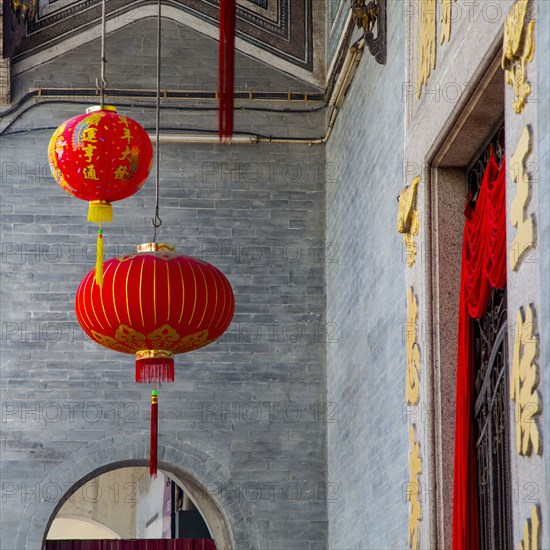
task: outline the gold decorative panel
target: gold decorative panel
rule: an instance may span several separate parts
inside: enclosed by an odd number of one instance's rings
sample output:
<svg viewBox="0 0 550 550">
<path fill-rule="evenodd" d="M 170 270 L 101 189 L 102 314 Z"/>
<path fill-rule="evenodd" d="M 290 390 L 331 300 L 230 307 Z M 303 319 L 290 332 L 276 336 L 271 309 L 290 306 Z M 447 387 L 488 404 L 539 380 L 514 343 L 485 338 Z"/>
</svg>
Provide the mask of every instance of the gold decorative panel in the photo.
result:
<svg viewBox="0 0 550 550">
<path fill-rule="evenodd" d="M 416 438 L 416 427 L 413 423 L 410 427 L 410 440 L 409 469 L 410 475 L 408 484 L 407 497 L 409 501 L 409 512 L 408 541 L 409 547 L 413 550 L 417 550 L 420 548 L 419 539 L 419 523 L 422 519 L 421 494 L 419 477 L 422 472 L 422 465 L 420 451 L 420 444 Z"/>
<path fill-rule="evenodd" d="M 397 227 L 397 231 L 403 234 L 403 239 L 407 255 L 407 264 L 410 268 L 414 265 L 417 251 L 414 237 L 419 233 L 419 213 L 416 207 L 417 189 L 421 177 L 416 177 L 411 184 L 412 185 L 403 188 L 399 197 L 399 203 Z"/>
<path fill-rule="evenodd" d="M 511 387 L 510 393 L 515 405 L 516 447 L 518 454 L 526 456 L 531 455 L 532 451 L 538 454 L 542 454 L 542 445 L 538 426 L 535 417 L 541 413 L 541 401 L 537 390 L 539 379 L 537 366 L 535 361 L 538 353 L 538 334 L 533 306 L 529 305 L 523 314 L 523 307 L 518 311 L 514 331 L 514 342 L 512 360 Z"/>
<path fill-rule="evenodd" d="M 441 8 L 440 19 L 441 25 L 440 40 L 440 44 L 442 44 L 446 41 L 450 41 L 451 33 L 452 9 L 452 5 L 455 0 L 441 0 Z"/>
<path fill-rule="evenodd" d="M 534 37 L 535 20 L 532 20 L 525 26 L 529 0 L 518 0 L 511 8 L 506 18 L 504 32 L 503 52 L 501 64 L 506 73 L 507 84 L 513 88 L 514 94 L 513 108 L 517 114 L 523 111 L 526 101 L 531 92 L 531 84 L 527 81 L 526 66 L 533 59 L 535 46 Z"/>
<path fill-rule="evenodd" d="M 437 0 L 418 0 L 418 7 L 417 12 L 419 19 L 419 36 L 417 42 L 417 55 L 419 64 L 418 68 L 417 85 L 417 100 L 421 95 L 422 89 L 427 83 L 432 70 L 436 68 L 437 15 L 436 17 Z"/>
<path fill-rule="evenodd" d="M 530 140 L 531 138 L 529 126 L 525 126 L 515 151 L 510 158 L 509 170 L 512 181 L 517 184 L 517 192 L 512 202 L 510 212 L 510 219 L 513 226 L 517 228 L 510 250 L 510 267 L 515 271 L 518 269 L 520 262 L 528 250 L 534 247 L 535 243 L 534 216 L 525 216 L 525 211 L 530 199 L 530 187 L 529 176 L 525 167 L 525 160 L 530 151 Z"/>
<path fill-rule="evenodd" d="M 539 510 L 537 505 L 533 505 L 532 510 L 531 518 L 526 520 L 524 526 L 524 535 L 519 547 L 520 550 L 540 550 L 539 542 L 541 523 L 539 515 Z"/>
<path fill-rule="evenodd" d="M 406 383 L 406 397 L 408 405 L 414 405 L 418 403 L 419 399 L 420 373 L 421 369 L 420 358 L 420 350 L 417 341 L 417 330 L 418 302 L 417 298 L 414 294 L 412 286 L 408 288 L 408 314 L 406 326 L 406 350 L 407 360 Z"/>
</svg>

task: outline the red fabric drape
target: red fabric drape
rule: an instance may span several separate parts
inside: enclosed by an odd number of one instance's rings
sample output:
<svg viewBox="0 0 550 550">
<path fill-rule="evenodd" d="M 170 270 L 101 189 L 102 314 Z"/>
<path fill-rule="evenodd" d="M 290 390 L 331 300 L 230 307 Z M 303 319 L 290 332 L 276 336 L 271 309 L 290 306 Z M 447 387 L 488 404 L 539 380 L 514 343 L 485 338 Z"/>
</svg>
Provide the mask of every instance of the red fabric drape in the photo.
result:
<svg viewBox="0 0 550 550">
<path fill-rule="evenodd" d="M 463 240 L 458 337 L 454 473 L 453 518 L 453 550 L 477 550 L 479 546 L 479 526 L 473 414 L 474 400 L 474 356 L 473 319 L 480 318 L 485 314 L 492 287 L 503 288 L 506 283 L 506 218 L 505 195 L 505 159 L 498 168 L 492 152 L 480 188 L 475 210 L 471 207 L 469 199 L 465 211 L 466 221 Z"/>
<path fill-rule="evenodd" d="M 221 138 L 233 136 L 233 110 L 234 88 L 234 54 L 235 34 L 236 12 L 236 0 L 220 0 L 220 28 L 219 51 L 219 78 L 218 89 L 219 101 L 219 137 Z"/>
</svg>

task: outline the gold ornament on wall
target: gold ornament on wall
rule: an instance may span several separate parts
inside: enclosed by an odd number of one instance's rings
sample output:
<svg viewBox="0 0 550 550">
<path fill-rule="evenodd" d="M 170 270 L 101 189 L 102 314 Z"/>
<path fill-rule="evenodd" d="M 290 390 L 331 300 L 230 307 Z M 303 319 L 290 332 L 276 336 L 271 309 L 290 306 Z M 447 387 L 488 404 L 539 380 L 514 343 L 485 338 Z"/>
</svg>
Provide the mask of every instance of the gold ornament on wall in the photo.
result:
<svg viewBox="0 0 550 550">
<path fill-rule="evenodd" d="M 437 0 L 417 0 L 419 23 L 420 32 L 417 41 L 418 73 L 417 80 L 417 100 L 421 95 L 422 89 L 427 83 L 432 71 L 436 67 L 437 29 L 437 19 L 436 15 L 437 9 Z"/>
<path fill-rule="evenodd" d="M 504 30 L 503 52 L 501 64 L 506 73 L 507 84 L 513 88 L 514 94 L 513 110 L 517 113 L 523 112 L 526 101 L 531 92 L 531 84 L 527 81 L 526 66 L 533 59 L 535 46 L 534 39 L 535 20 L 531 20 L 525 25 L 528 8 L 529 0 L 518 0 L 511 8 L 506 18 Z"/>
<path fill-rule="evenodd" d="M 419 539 L 419 523 L 422 519 L 421 496 L 419 476 L 422 474 L 422 465 L 420 451 L 420 444 L 416 439 L 416 427 L 413 423 L 410 427 L 410 439 L 409 470 L 410 474 L 407 489 L 407 497 L 409 504 L 408 545 L 413 550 L 417 550 L 420 548 Z"/>
<path fill-rule="evenodd" d="M 534 215 L 525 216 L 525 211 L 530 199 L 530 187 L 529 176 L 526 170 L 525 165 L 526 158 L 530 151 L 530 131 L 529 126 L 525 126 L 515 151 L 510 158 L 509 170 L 512 181 L 517 184 L 517 192 L 512 202 L 510 212 L 511 225 L 517 228 L 510 250 L 510 267 L 515 271 L 518 269 L 520 262 L 527 251 L 535 246 L 535 241 Z"/>
<path fill-rule="evenodd" d="M 520 543 L 519 550 L 539 550 L 539 538 L 541 525 L 538 506 L 535 504 L 532 508 L 531 518 L 526 520 L 524 526 L 524 534 L 523 539 Z"/>
<path fill-rule="evenodd" d="M 407 360 L 406 383 L 406 400 L 409 405 L 416 405 L 419 400 L 420 378 L 421 367 L 420 360 L 420 350 L 417 341 L 418 300 L 413 291 L 413 287 L 409 287 L 408 292 L 408 316 L 406 326 L 406 350 Z"/>
<path fill-rule="evenodd" d="M 407 265 L 411 268 L 414 264 L 417 251 L 414 237 L 419 233 L 419 213 L 416 207 L 417 191 L 418 184 L 420 183 L 420 177 L 416 177 L 411 184 L 412 185 L 403 188 L 399 196 L 399 203 L 397 227 L 397 231 L 402 234 L 407 256 Z"/>
<path fill-rule="evenodd" d="M 442 44 L 446 41 L 450 41 L 451 33 L 452 9 L 452 5 L 456 0 L 441 0 L 441 10 L 440 17 L 441 25 L 440 40 L 440 44 Z"/>
<path fill-rule="evenodd" d="M 521 307 L 517 314 L 514 335 L 514 343 L 512 359 L 511 388 L 510 392 L 511 398 L 515 403 L 516 448 L 519 455 L 530 456 L 533 451 L 538 454 L 542 454 L 542 445 L 538 426 L 535 417 L 541 413 L 541 401 L 537 390 L 539 381 L 537 366 L 535 360 L 538 354 L 538 337 L 533 306 L 528 305 L 524 315 Z"/>
</svg>

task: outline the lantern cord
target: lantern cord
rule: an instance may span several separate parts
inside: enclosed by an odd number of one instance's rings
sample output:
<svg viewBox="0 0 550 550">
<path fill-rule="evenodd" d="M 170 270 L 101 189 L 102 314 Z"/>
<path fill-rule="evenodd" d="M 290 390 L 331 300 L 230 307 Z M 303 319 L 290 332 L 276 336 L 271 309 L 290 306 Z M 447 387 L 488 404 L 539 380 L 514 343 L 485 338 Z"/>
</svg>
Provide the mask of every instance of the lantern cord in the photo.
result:
<svg viewBox="0 0 550 550">
<path fill-rule="evenodd" d="M 100 74 L 100 78 L 96 80 L 96 86 L 100 93 L 100 105 L 102 109 L 104 107 L 105 95 L 105 87 L 107 86 L 106 75 L 106 44 L 106 0 L 102 0 L 102 19 L 101 24 L 102 28 L 101 35 L 101 55 Z"/>
<path fill-rule="evenodd" d="M 158 0 L 157 40 L 157 51 L 156 100 L 156 130 L 155 134 L 156 140 L 156 195 L 155 216 L 151 219 L 154 230 L 153 242 L 156 242 L 157 234 L 157 229 L 163 224 L 159 214 L 159 201 L 160 197 L 159 174 L 160 170 L 159 166 L 160 158 L 160 141 L 159 137 L 160 129 L 160 95 L 161 73 L 161 0 Z"/>
</svg>

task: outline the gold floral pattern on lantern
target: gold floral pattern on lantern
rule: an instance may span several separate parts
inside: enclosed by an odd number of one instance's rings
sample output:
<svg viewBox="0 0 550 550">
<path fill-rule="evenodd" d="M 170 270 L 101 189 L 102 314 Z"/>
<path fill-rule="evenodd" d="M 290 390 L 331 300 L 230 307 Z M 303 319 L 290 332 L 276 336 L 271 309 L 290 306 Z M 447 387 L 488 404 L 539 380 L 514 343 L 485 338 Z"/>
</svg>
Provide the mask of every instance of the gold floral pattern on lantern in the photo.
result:
<svg viewBox="0 0 550 550">
<path fill-rule="evenodd" d="M 139 349 L 147 350 L 148 349 L 168 349 L 174 353 L 182 353 L 206 345 L 209 341 L 208 337 L 209 333 L 208 329 L 202 330 L 190 335 L 182 336 L 170 326 L 166 324 L 146 335 L 126 325 L 121 324 L 116 331 L 114 338 L 100 333 L 94 330 L 91 332 L 98 343 L 113 350 L 131 354 L 135 353 Z"/>
</svg>

